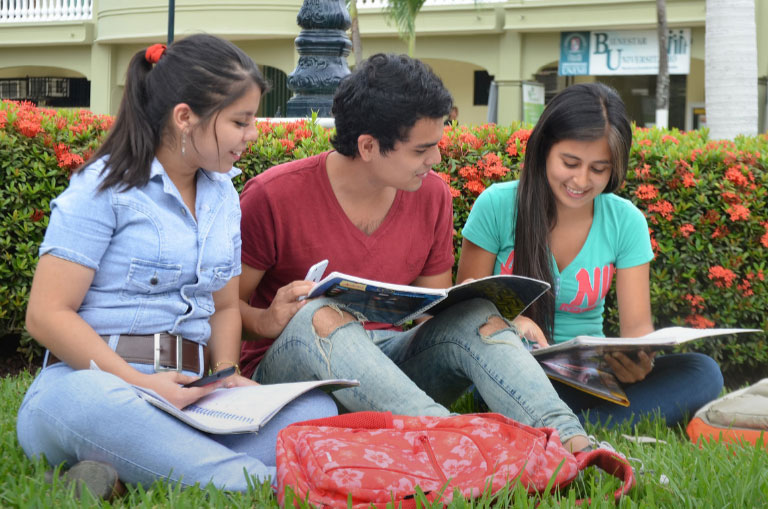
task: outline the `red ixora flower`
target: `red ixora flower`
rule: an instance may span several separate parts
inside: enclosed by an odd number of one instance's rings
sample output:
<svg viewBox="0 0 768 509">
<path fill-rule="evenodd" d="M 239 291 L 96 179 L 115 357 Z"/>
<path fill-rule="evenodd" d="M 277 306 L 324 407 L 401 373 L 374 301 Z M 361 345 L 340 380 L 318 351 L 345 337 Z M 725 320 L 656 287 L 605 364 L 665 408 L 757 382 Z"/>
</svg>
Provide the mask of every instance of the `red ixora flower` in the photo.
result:
<svg viewBox="0 0 768 509">
<path fill-rule="evenodd" d="M 652 212 L 657 212 L 664 218 L 671 221 L 674 210 L 674 206 L 669 201 L 665 200 L 661 200 L 648 206 L 648 210 Z"/>
<path fill-rule="evenodd" d="M 476 195 L 480 194 L 485 190 L 485 186 L 481 181 L 477 180 L 471 180 L 466 182 L 463 187 L 472 193 Z"/>
<path fill-rule="evenodd" d="M 675 144 L 679 144 L 679 140 L 675 137 L 671 135 L 664 135 L 661 140 L 663 142 L 671 142 Z"/>
<path fill-rule="evenodd" d="M 686 223 L 681 226 L 680 226 L 679 230 L 681 234 L 684 238 L 688 238 L 691 234 L 695 232 L 695 226 L 690 223 Z"/>
<path fill-rule="evenodd" d="M 642 184 L 637 187 L 635 192 L 636 196 L 641 199 L 647 201 L 652 200 L 656 198 L 658 194 L 658 190 L 654 185 L 650 184 Z"/>
<path fill-rule="evenodd" d="M 532 131 L 528 129 L 519 129 L 513 133 L 507 141 L 507 145 L 506 150 L 507 154 L 513 157 L 525 155 L 526 146 Z"/>
<path fill-rule="evenodd" d="M 737 278 L 736 274 L 731 270 L 718 265 L 709 268 L 709 279 L 714 281 L 715 286 L 720 288 L 727 287 L 731 287 L 733 283 Z"/>
<path fill-rule="evenodd" d="M 694 328 L 711 328 L 716 324 L 712 321 L 700 315 L 696 314 L 690 314 L 685 320 L 687 324 Z"/>
<path fill-rule="evenodd" d="M 690 303 L 692 311 L 701 310 L 704 308 L 704 299 L 702 296 L 698 295 L 686 294 L 684 298 Z"/>
<path fill-rule="evenodd" d="M 77 168 L 84 163 L 84 158 L 76 154 L 72 154 L 69 150 L 69 148 L 66 144 L 61 143 L 54 145 L 54 151 L 57 158 L 59 167 L 67 169 L 71 171 Z"/>
<path fill-rule="evenodd" d="M 44 216 L 44 212 L 42 210 L 38 209 L 34 209 L 34 210 L 30 217 L 31 221 L 36 222 L 38 222 L 42 220 Z"/>
<path fill-rule="evenodd" d="M 729 214 L 731 221 L 746 220 L 750 217 L 750 212 L 748 208 L 740 204 L 733 204 L 725 211 Z"/>
</svg>

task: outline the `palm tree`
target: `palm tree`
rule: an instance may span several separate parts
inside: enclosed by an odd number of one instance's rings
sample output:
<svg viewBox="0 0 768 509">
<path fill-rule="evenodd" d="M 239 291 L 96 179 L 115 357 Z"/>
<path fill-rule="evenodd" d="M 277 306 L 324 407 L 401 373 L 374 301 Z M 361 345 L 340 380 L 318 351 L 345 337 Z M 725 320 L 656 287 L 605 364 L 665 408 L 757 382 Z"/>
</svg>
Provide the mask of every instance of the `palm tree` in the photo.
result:
<svg viewBox="0 0 768 509">
<path fill-rule="evenodd" d="M 757 44 L 756 39 L 755 4 L 754 0 L 706 0 L 705 57 L 705 96 L 707 123 L 711 139 L 732 139 L 739 134 L 750 135 L 757 135 L 758 111 Z"/>
<path fill-rule="evenodd" d="M 401 39 L 407 42 L 409 56 L 413 57 L 415 49 L 415 19 L 426 0 L 389 0 L 385 10 L 389 17 L 395 24 Z"/>
<path fill-rule="evenodd" d="M 357 5 L 357 0 L 346 0 L 346 4 L 350 15 L 351 23 L 350 31 L 351 33 L 351 37 L 356 66 L 360 64 L 363 58 L 362 55 L 362 44 L 360 35 Z"/>
<path fill-rule="evenodd" d="M 660 128 L 668 128 L 669 106 L 669 96 L 670 84 L 667 47 L 668 31 L 666 12 L 666 0 L 656 0 L 658 25 L 657 29 L 658 33 L 659 58 L 658 65 L 658 74 L 656 88 L 656 126 Z"/>
</svg>

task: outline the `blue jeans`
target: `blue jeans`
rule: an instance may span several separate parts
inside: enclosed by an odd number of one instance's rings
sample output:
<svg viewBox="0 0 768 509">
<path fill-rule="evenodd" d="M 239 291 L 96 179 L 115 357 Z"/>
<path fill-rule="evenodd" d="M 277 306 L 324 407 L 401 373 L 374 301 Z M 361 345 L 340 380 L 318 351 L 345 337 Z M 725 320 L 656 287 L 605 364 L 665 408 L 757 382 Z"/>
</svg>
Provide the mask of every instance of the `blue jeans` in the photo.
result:
<svg viewBox="0 0 768 509">
<path fill-rule="evenodd" d="M 128 383 L 110 373 L 92 370 L 74 370 L 63 362 L 42 369 L 28 391 L 18 414 L 17 431 L 20 444 L 29 458 L 44 454 L 50 464 L 55 465 L 65 462 L 71 466 L 80 460 L 95 460 L 112 464 L 123 482 L 148 486 L 158 478 L 179 482 L 184 486 L 213 484 L 220 489 L 245 492 L 248 487 L 246 475 L 254 476 L 260 482 L 271 479 L 276 482 L 275 444 L 278 431 L 292 422 L 335 415 L 337 411 L 332 398 L 318 391 L 308 393 L 289 404 L 257 434 L 213 435 L 196 430 L 139 398 Z M 152 373 L 152 365 L 131 364 L 135 368 L 145 373 Z"/>
<path fill-rule="evenodd" d="M 723 386 L 723 378 L 717 363 L 708 356 L 697 353 L 658 355 L 653 369 L 643 381 L 632 384 L 622 385 L 630 402 L 630 407 L 624 407 L 592 396 L 557 382 L 553 384 L 559 395 L 579 416 L 582 421 L 613 427 L 658 411 L 668 426 L 672 426 L 684 420 L 705 404 L 717 398 Z"/>
<path fill-rule="evenodd" d="M 325 338 L 317 334 L 312 323 L 315 312 L 322 307 L 335 307 L 330 300 L 319 298 L 306 304 L 292 319 L 268 351 L 254 374 L 254 380 L 264 383 L 333 378 L 352 378 L 360 381 L 360 386 L 336 391 L 333 396 L 349 411 L 391 411 L 397 414 L 444 416 L 451 414 L 447 407 L 473 383 L 492 410 L 531 426 L 545 426 L 557 429 L 563 441 L 585 433 L 577 417 L 559 398 L 538 364 L 506 323 L 496 332 L 486 335 L 478 332 L 491 317 L 500 317 L 497 309 L 489 301 L 477 299 L 458 304 L 408 331 L 366 331 L 359 321 L 352 321 L 338 327 Z"/>
</svg>

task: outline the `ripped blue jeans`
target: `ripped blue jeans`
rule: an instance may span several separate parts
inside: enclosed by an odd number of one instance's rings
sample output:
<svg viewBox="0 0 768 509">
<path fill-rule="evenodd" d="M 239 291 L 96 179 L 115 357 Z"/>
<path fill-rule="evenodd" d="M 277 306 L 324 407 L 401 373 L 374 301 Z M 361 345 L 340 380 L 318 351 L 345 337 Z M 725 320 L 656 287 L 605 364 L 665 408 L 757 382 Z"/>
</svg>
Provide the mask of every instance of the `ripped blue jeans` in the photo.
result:
<svg viewBox="0 0 768 509">
<path fill-rule="evenodd" d="M 271 383 L 330 378 L 347 378 L 360 380 L 360 386 L 336 391 L 333 396 L 349 411 L 390 411 L 396 414 L 445 416 L 451 414 L 447 407 L 473 383 L 491 410 L 531 426 L 556 428 L 563 441 L 586 434 L 575 414 L 560 399 L 545 374 L 492 304 L 484 299 L 475 299 L 458 304 L 416 327 L 404 332 L 388 330 L 366 331 L 358 320 L 338 320 L 343 323 L 326 336 L 318 335 L 313 324 L 313 317 L 320 308 L 329 307 L 342 318 L 346 317 L 328 299 L 318 298 L 306 304 L 292 319 L 268 351 L 252 377 L 260 383 Z"/>
</svg>

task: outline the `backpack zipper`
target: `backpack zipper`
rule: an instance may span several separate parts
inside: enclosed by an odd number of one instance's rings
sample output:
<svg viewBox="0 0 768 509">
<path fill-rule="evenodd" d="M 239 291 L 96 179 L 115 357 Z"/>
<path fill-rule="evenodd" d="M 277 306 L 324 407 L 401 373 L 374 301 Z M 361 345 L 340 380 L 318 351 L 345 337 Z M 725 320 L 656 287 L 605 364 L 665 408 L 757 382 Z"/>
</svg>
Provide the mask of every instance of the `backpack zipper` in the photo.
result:
<svg viewBox="0 0 768 509">
<path fill-rule="evenodd" d="M 433 467 L 437 474 L 443 484 L 445 484 L 449 481 L 442 470 L 439 465 L 436 457 L 430 443 L 427 435 L 420 435 L 418 439 L 422 444 L 427 455 L 431 462 Z"/>
</svg>

